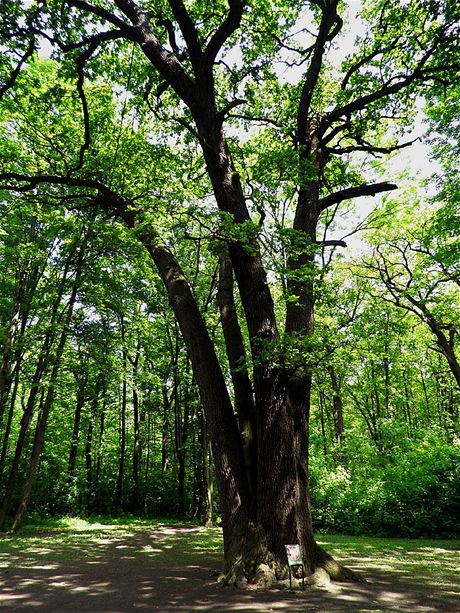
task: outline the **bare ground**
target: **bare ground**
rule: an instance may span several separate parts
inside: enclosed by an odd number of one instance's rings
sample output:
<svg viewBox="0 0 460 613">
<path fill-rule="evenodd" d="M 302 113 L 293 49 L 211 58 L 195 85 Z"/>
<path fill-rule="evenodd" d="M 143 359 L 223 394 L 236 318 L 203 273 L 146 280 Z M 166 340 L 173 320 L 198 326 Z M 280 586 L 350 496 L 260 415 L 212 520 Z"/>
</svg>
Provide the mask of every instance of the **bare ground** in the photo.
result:
<svg viewBox="0 0 460 613">
<path fill-rule="evenodd" d="M 69 543 L 65 538 L 56 546 L 55 533 L 43 532 L 22 552 L 10 548 L 0 556 L 0 612 L 33 611 L 51 613 L 127 613 L 139 611 L 159 611 L 163 613 L 198 612 L 285 612 L 318 611 L 325 612 L 346 611 L 351 612 L 386 611 L 460 613 L 460 591 L 458 585 L 449 590 L 434 587 L 430 583 L 390 570 L 367 570 L 359 558 L 346 561 L 355 570 L 363 572 L 369 582 L 365 585 L 335 584 L 323 589 L 290 590 L 286 588 L 258 591 L 242 591 L 217 585 L 216 574 L 221 565 L 218 553 L 197 550 L 182 555 L 181 542 L 197 534 L 201 528 L 181 527 L 143 527 L 132 531 L 127 530 L 113 537 L 101 531 L 99 537 Z"/>
</svg>

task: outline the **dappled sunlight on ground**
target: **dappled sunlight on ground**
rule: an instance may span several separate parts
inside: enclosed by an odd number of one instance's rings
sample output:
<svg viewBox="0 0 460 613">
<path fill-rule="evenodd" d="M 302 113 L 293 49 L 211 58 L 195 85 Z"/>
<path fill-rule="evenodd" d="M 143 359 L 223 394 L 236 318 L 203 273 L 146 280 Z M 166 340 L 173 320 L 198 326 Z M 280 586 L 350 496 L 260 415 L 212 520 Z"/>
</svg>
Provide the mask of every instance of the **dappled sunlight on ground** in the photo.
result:
<svg viewBox="0 0 460 613">
<path fill-rule="evenodd" d="M 442 569 L 435 575 L 436 581 L 430 583 L 431 575 L 427 573 L 426 583 L 418 581 L 405 562 L 407 546 L 382 548 L 382 544 L 364 548 L 364 556 L 353 555 L 353 551 L 344 540 L 334 544 L 351 567 L 365 574 L 369 582 L 365 584 L 333 584 L 328 589 L 241 591 L 231 588 L 220 588 L 216 582 L 216 574 L 221 565 L 221 539 L 219 531 L 210 532 L 198 527 L 144 526 L 101 525 L 70 532 L 51 530 L 26 533 L 18 538 L 7 536 L 0 542 L 0 610 L 11 612 L 29 610 L 50 613 L 127 613 L 143 610 L 180 613 L 200 612 L 204 613 L 288 611 L 294 613 L 305 611 L 333 612 L 338 611 L 361 612 L 374 611 L 437 612 L 458 613 L 460 609 L 460 587 L 438 579 Z M 432 548 L 412 545 L 413 552 L 420 556 L 421 564 L 430 565 L 436 554 L 445 557 L 450 573 L 460 553 L 447 547 Z"/>
</svg>

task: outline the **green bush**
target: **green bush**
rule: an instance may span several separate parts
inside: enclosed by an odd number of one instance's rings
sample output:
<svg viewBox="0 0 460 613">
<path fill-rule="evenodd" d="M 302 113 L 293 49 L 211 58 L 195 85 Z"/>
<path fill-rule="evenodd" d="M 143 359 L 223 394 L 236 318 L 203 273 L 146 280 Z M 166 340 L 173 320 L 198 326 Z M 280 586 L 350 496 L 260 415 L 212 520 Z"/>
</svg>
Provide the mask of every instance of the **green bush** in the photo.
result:
<svg viewBox="0 0 460 613">
<path fill-rule="evenodd" d="M 452 444 L 442 443 L 436 433 L 428 433 L 423 439 L 415 441 L 404 441 L 404 449 L 394 446 L 390 453 L 382 454 L 365 449 L 360 461 L 357 455 L 345 465 L 334 466 L 311 460 L 312 507 L 316 529 L 358 535 L 413 537 L 418 536 L 458 536 L 460 532 L 458 517 L 460 506 L 460 445 L 458 441 Z"/>
</svg>

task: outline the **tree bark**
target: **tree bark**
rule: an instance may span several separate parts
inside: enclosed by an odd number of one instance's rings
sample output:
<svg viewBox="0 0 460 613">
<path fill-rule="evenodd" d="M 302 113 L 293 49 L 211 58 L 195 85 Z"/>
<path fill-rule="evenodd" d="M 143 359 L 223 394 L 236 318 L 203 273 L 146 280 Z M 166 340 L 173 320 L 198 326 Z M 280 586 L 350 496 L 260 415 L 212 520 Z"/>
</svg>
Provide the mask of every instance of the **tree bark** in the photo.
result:
<svg viewBox="0 0 460 613">
<path fill-rule="evenodd" d="M 154 236 L 141 235 L 141 240 L 146 246 L 156 266 L 166 289 L 184 339 L 191 361 L 194 377 L 199 389 L 201 401 L 206 413 L 206 420 L 211 433 L 214 460 L 218 477 L 220 505 L 224 527 L 224 551 L 227 562 L 236 536 L 245 528 L 249 515 L 249 493 L 246 478 L 240 437 L 227 389 L 213 345 L 189 285 L 172 253 L 163 245 L 157 243 Z"/>
<path fill-rule="evenodd" d="M 311 370 L 309 364 L 298 364 L 294 369 L 283 367 L 282 359 L 273 361 L 266 355 L 279 350 L 279 337 L 273 300 L 259 251 L 257 233 L 251 223 L 239 175 L 236 171 L 223 131 L 224 113 L 217 110 L 213 69 L 215 58 L 225 41 L 239 26 L 244 3 L 230 2 L 229 17 L 211 38 L 206 49 L 202 49 L 193 21 L 184 7 L 173 15 L 179 22 L 190 56 L 193 75 L 192 79 L 175 55 L 165 54 L 150 22 L 134 3 L 120 0 L 117 5 L 133 25 L 132 37 L 141 47 L 146 56 L 189 109 L 196 127 L 191 128 L 198 138 L 219 210 L 229 215 L 232 222 L 248 229 L 248 241 L 228 240 L 229 252 L 244 311 L 252 354 L 257 448 L 256 515 L 251 514 L 252 503 L 241 441 L 223 376 L 210 338 L 191 291 L 176 260 L 165 246 L 157 243 L 155 237 L 139 230 L 138 236 L 145 244 L 155 263 L 166 288 L 189 354 L 210 434 L 223 519 L 225 562 L 229 570 L 228 581 L 241 574 L 253 578 L 261 561 L 276 567 L 285 565 L 285 544 L 299 539 L 308 570 L 329 563 L 329 558 L 314 542 L 311 523 L 308 484 L 308 429 L 311 380 Z M 325 45 L 340 29 L 341 22 L 337 14 L 337 0 L 324 3 L 319 33 L 299 104 L 297 137 L 300 151 L 300 187 L 294 229 L 315 244 L 316 225 L 321 210 L 319 204 L 320 187 L 319 176 L 310 181 L 310 153 L 320 162 L 324 152 L 315 132 L 304 129 L 304 120 L 309 118 L 311 98 L 320 74 Z M 311 274 L 314 253 L 309 247 L 305 263 L 303 255 L 291 254 L 289 261 L 291 287 L 299 299 L 299 304 L 289 303 L 285 329 L 288 335 L 309 335 L 313 328 L 313 287 L 311 282 L 297 284 L 295 278 L 305 264 Z M 136 207 L 125 207 L 118 197 L 113 200 L 106 192 L 98 198 L 104 208 L 116 210 L 132 228 L 136 223 Z"/>
<path fill-rule="evenodd" d="M 242 439 L 248 481 L 253 505 L 256 501 L 257 477 L 257 458 L 256 454 L 257 446 L 255 421 L 255 410 L 252 384 L 248 373 L 246 352 L 234 300 L 233 277 L 232 264 L 226 249 L 220 256 L 217 302 L 219 307 L 221 322 L 233 385 L 235 409 L 237 413 L 239 428 Z"/>
</svg>

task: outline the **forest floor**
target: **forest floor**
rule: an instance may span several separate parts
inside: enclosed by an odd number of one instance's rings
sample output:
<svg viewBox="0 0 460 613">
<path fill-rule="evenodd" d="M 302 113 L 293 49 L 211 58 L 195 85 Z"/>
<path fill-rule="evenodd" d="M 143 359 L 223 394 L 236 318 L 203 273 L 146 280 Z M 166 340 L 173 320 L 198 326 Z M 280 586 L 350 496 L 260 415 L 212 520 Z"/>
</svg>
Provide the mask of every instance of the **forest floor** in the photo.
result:
<svg viewBox="0 0 460 613">
<path fill-rule="evenodd" d="M 220 587 L 216 579 L 222 560 L 221 530 L 145 523 L 113 524 L 78 522 L 66 528 L 32 528 L 16 536 L 4 535 L 0 540 L 0 611 L 16 612 L 24 610 L 51 613 L 127 613 L 153 610 L 168 613 L 286 612 L 297 613 L 304 611 L 331 612 L 435 612 L 460 613 L 460 541 L 428 541 L 325 536 L 318 539 L 326 548 L 367 579 L 367 584 L 333 584 L 325 588 L 289 589 L 288 585 L 279 589 L 248 591 Z"/>
</svg>

